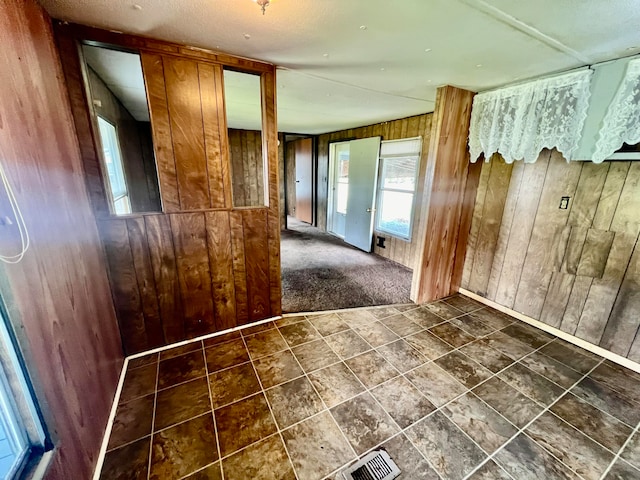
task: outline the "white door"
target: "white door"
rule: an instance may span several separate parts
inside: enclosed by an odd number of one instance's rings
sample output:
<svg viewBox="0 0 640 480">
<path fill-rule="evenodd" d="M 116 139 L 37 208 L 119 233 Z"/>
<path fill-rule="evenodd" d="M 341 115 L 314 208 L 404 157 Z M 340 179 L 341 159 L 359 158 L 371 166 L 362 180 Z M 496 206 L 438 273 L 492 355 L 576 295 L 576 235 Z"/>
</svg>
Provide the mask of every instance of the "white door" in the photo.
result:
<svg viewBox="0 0 640 480">
<path fill-rule="evenodd" d="M 364 139 L 351 141 L 349 145 L 348 194 L 344 241 L 366 252 L 370 252 L 372 243 L 375 197 L 377 177 L 378 159 L 380 144 L 380 137 L 373 137 Z"/>
</svg>

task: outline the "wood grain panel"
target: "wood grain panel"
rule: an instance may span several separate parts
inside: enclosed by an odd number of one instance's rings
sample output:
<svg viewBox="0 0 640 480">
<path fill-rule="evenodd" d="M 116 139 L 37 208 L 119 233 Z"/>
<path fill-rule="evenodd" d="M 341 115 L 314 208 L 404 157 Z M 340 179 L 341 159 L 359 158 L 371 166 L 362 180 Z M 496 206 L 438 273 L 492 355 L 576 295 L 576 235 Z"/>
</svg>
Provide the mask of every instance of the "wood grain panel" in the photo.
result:
<svg viewBox="0 0 640 480">
<path fill-rule="evenodd" d="M 230 226 L 232 245 L 232 259 L 234 274 L 233 282 L 234 281 L 236 305 L 236 315 L 237 323 L 241 325 L 249 322 L 249 309 L 247 291 L 246 258 L 244 244 L 244 230 L 243 213 L 239 210 L 230 212 L 229 220 Z"/>
<path fill-rule="evenodd" d="M 547 324 L 558 328 L 562 322 L 576 276 L 562 272 L 556 271 L 552 273 L 547 293 L 545 297 L 543 307 L 540 316 L 540 320 Z"/>
<path fill-rule="evenodd" d="M 567 241 L 563 260 L 560 269 L 562 271 L 573 275 L 577 274 L 578 267 L 586 239 L 589 229 L 586 227 L 573 226 L 575 227 L 569 227 L 570 233 Z"/>
<path fill-rule="evenodd" d="M 602 278 L 614 237 L 614 231 L 605 231 L 593 229 L 589 229 L 587 234 L 577 270 L 577 275 L 587 276 L 597 278 Z"/>
<path fill-rule="evenodd" d="M 224 211 L 210 211 L 205 213 L 209 261 L 211 270 L 212 292 L 217 329 L 226 329 L 236 326 L 236 309 L 235 286 L 232 280 L 234 276 L 233 265 L 233 259 L 229 213 Z"/>
<path fill-rule="evenodd" d="M 602 195 L 602 192 L 609 169 L 610 163 L 595 164 L 590 162 L 584 162 L 582 169 L 575 196 L 571 204 L 571 209 L 568 221 L 568 225 L 589 227 L 592 223 Z"/>
<path fill-rule="evenodd" d="M 629 162 L 612 162 L 609 169 L 595 215 L 593 223 L 593 228 L 604 230 L 609 230 L 614 216 L 631 163 Z"/>
<path fill-rule="evenodd" d="M 254 321 L 269 316 L 270 308 L 269 285 L 269 264 L 267 239 L 267 210 L 245 210 L 243 214 L 244 242 L 245 261 L 247 284 L 247 296 L 249 321 Z"/>
<path fill-rule="evenodd" d="M 145 217 L 148 245 L 156 288 L 155 294 L 158 300 L 159 307 L 162 324 L 162 330 L 167 344 L 174 343 L 185 339 L 184 318 L 178 273 L 172 235 L 170 219 L 168 215 L 154 215 Z"/>
<path fill-rule="evenodd" d="M 260 131 L 234 129 L 228 129 L 228 136 L 232 176 L 233 206 L 238 207 L 256 207 L 265 205 L 264 196 L 264 163 L 262 151 L 262 135 Z"/>
<path fill-rule="evenodd" d="M 171 125 L 168 107 L 162 57 L 158 55 L 141 52 L 141 59 L 146 88 L 152 127 L 153 141 L 158 172 L 160 193 L 162 200 L 162 208 L 165 213 L 180 211 L 180 202 L 173 143 L 171 133 Z M 65 50 L 63 57 L 73 56 L 72 50 Z M 66 81 L 70 83 L 68 76 Z"/>
<path fill-rule="evenodd" d="M 209 193 L 209 179 L 207 171 L 207 163 L 205 155 L 202 110 L 200 102 L 200 87 L 198 73 L 198 64 L 194 61 L 164 56 L 163 61 L 165 83 L 176 169 L 176 175 L 180 200 L 180 206 L 182 210 L 194 210 L 210 208 Z"/>
<path fill-rule="evenodd" d="M 630 167 L 627 175 L 611 225 L 611 230 L 618 232 L 625 232 L 637 235 L 640 233 L 640 220 L 637 213 L 640 212 L 640 162 L 633 162 Z"/>
<path fill-rule="evenodd" d="M 570 334 L 574 335 L 578 326 L 593 280 L 591 277 L 586 277 L 576 276 L 572 287 L 562 321 L 560 325 L 560 329 Z"/>
</svg>

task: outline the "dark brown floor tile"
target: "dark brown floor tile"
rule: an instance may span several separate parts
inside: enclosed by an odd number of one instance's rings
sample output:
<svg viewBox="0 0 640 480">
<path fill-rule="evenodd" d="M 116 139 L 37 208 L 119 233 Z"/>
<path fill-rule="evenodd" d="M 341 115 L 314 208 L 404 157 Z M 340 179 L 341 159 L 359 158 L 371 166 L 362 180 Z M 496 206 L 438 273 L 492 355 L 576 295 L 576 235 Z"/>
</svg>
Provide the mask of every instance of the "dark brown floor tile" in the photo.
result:
<svg viewBox="0 0 640 480">
<path fill-rule="evenodd" d="M 214 411 L 220 445 L 221 456 L 224 457 L 240 449 L 275 433 L 277 429 L 264 395 L 261 393 Z"/>
<path fill-rule="evenodd" d="M 123 403 L 142 396 L 155 392 L 156 386 L 157 368 L 157 364 L 153 363 L 138 368 L 132 369 L 127 371 L 119 400 L 119 403 Z"/>
<path fill-rule="evenodd" d="M 185 478 L 184 480 L 222 480 L 222 475 L 220 462 L 218 461 L 194 473 Z"/>
<path fill-rule="evenodd" d="M 450 321 L 450 323 L 465 331 L 471 335 L 477 338 L 488 335 L 496 330 L 492 327 L 488 326 L 479 320 L 477 318 L 467 314 L 460 317 L 455 318 Z"/>
<path fill-rule="evenodd" d="M 396 304 L 392 306 L 397 310 L 402 313 L 412 310 L 413 310 L 419 307 L 417 304 L 411 303 L 409 304 Z"/>
<path fill-rule="evenodd" d="M 483 338 L 480 341 L 510 357 L 514 360 L 518 360 L 535 350 L 533 348 L 501 332 L 495 332 Z"/>
<path fill-rule="evenodd" d="M 303 315 L 298 315 L 294 316 L 287 316 L 277 320 L 273 323 L 275 323 L 277 327 L 282 327 L 284 326 L 293 324 L 307 319 L 307 317 Z"/>
<path fill-rule="evenodd" d="M 148 354 L 140 357 L 129 360 L 128 365 L 128 369 L 132 369 L 147 365 L 153 363 L 157 363 L 159 357 L 159 353 L 151 353 L 153 354 Z"/>
<path fill-rule="evenodd" d="M 355 325 L 361 325 L 369 323 L 376 321 L 376 317 L 373 316 L 368 309 L 361 309 L 357 310 L 350 310 L 342 311 L 338 312 L 338 316 L 348 325 L 352 327 Z"/>
<path fill-rule="evenodd" d="M 195 342 L 190 342 L 184 345 L 166 350 L 160 352 L 160 360 L 164 360 L 202 349 L 203 347 L 201 341 L 193 341 Z"/>
<path fill-rule="evenodd" d="M 160 430 L 175 424 L 200 415 L 210 410 L 211 406 L 206 378 L 204 377 L 173 387 L 157 392 L 154 432 Z"/>
<path fill-rule="evenodd" d="M 309 378 L 312 383 L 327 406 L 330 408 L 340 403 L 357 395 L 365 390 L 361 383 L 347 367 L 344 363 L 338 363 L 333 365 L 309 374 Z"/>
<path fill-rule="evenodd" d="M 206 372 L 204 360 L 204 356 L 202 350 L 198 350 L 183 355 L 160 361 L 158 373 L 158 389 L 162 389 L 200 377 L 205 376 Z"/>
<path fill-rule="evenodd" d="M 640 433 L 637 431 L 621 453 L 621 457 L 635 467 L 640 469 Z"/>
<path fill-rule="evenodd" d="M 429 360 L 410 346 L 410 344 L 403 340 L 399 340 L 397 341 L 377 348 L 377 351 L 390 363 L 401 372 L 405 372 L 426 363 Z"/>
<path fill-rule="evenodd" d="M 521 322 L 516 322 L 501 330 L 502 332 L 531 347 L 535 350 L 552 341 L 555 337 L 543 331 L 530 326 Z"/>
<path fill-rule="evenodd" d="M 624 461 L 619 459 L 613 465 L 603 480 L 623 480 L 640 479 L 640 470 L 636 469 Z"/>
<path fill-rule="evenodd" d="M 250 446 L 224 459 L 222 464 L 226 480 L 296 480 L 296 477 L 288 457 L 282 441 L 279 435 L 273 435 Z"/>
<path fill-rule="evenodd" d="M 435 314 L 425 307 L 424 306 L 419 308 L 405 312 L 404 315 L 412 321 L 417 324 L 423 328 L 427 329 L 444 322 L 445 320 Z"/>
<path fill-rule="evenodd" d="M 372 349 L 372 347 L 354 331 L 350 329 L 341 332 L 324 338 L 334 351 L 343 360 Z"/>
<path fill-rule="evenodd" d="M 352 450 L 329 412 L 325 411 L 298 424 L 282 432 L 287 449 L 299 479 L 312 480 L 319 480 L 355 458 Z"/>
<path fill-rule="evenodd" d="M 409 336 L 404 339 L 409 344 L 428 359 L 433 360 L 445 354 L 453 349 L 453 347 L 443 341 L 428 331 L 425 330 Z"/>
<path fill-rule="evenodd" d="M 260 385 L 254 371 L 253 367 L 249 362 L 241 365 L 217 372 L 209 375 L 209 381 L 211 393 L 211 400 L 214 408 L 218 408 L 254 394 L 261 390 Z"/>
<path fill-rule="evenodd" d="M 529 426 L 525 431 L 528 435 L 566 465 L 587 480 L 598 480 L 614 458 L 613 454 L 554 415 L 550 412 L 546 412 Z"/>
<path fill-rule="evenodd" d="M 473 312 L 470 314 L 470 316 L 479 320 L 485 324 L 497 330 L 501 329 L 513 323 L 516 319 L 497 310 L 487 307 Z"/>
<path fill-rule="evenodd" d="M 278 328 L 280 332 L 290 346 L 294 346 L 309 342 L 321 338 L 321 337 L 315 329 L 307 320 Z"/>
<path fill-rule="evenodd" d="M 272 354 L 287 349 L 287 344 L 279 332 L 276 328 L 264 331 L 245 337 L 246 346 L 252 359 L 256 359 L 260 357 Z"/>
<path fill-rule="evenodd" d="M 146 437 L 135 442 L 113 450 L 109 452 L 105 455 L 100 477 L 101 480 L 146 480 L 148 477 L 148 468 L 150 449 L 150 437 Z"/>
<path fill-rule="evenodd" d="M 386 318 L 380 321 L 383 324 L 398 336 L 403 337 L 423 330 L 423 328 L 412 321 L 407 317 L 401 314 L 397 314 Z"/>
<path fill-rule="evenodd" d="M 241 335 L 239 331 L 235 331 L 220 335 L 209 338 L 203 340 L 203 344 L 205 349 L 212 346 L 227 342 L 234 340 L 241 339 Z"/>
<path fill-rule="evenodd" d="M 504 471 L 501 467 L 491 460 L 490 460 L 486 463 L 469 477 L 468 476 L 468 480 L 513 480 L 511 476 Z"/>
<path fill-rule="evenodd" d="M 466 391 L 465 387 L 434 363 L 429 363 L 407 373 L 406 378 L 412 382 L 417 389 L 421 392 L 437 407 L 441 406 L 450 400 Z"/>
<path fill-rule="evenodd" d="M 400 312 L 391 306 L 387 306 L 379 308 L 371 308 L 369 311 L 375 318 L 379 320 L 399 313 Z"/>
<path fill-rule="evenodd" d="M 358 455 L 361 455 L 373 447 L 383 442 L 400 431 L 398 427 L 392 419 L 368 392 L 366 392 L 331 409 L 332 415 Z"/>
<path fill-rule="evenodd" d="M 209 347 L 205 349 L 205 353 L 207 364 L 207 369 L 209 374 L 216 372 L 220 370 L 241 364 L 249 361 L 249 354 L 241 338 Z"/>
<path fill-rule="evenodd" d="M 259 358 L 253 362 L 263 387 L 268 388 L 293 379 L 298 377 L 304 374 L 293 354 L 289 349 L 269 356 Z"/>
<path fill-rule="evenodd" d="M 144 397 L 139 398 L 118 406 L 108 442 L 108 451 L 143 437 L 147 436 L 151 433 L 155 398 L 155 394 L 151 394 Z"/>
<path fill-rule="evenodd" d="M 549 357 L 538 352 L 534 352 L 529 355 L 521 359 L 519 362 L 528 368 L 565 388 L 569 388 L 577 382 L 583 375 L 571 369 L 565 365 Z"/>
<path fill-rule="evenodd" d="M 318 315 L 309 317 L 309 320 L 322 336 L 327 336 L 335 334 L 348 329 L 350 327 L 336 314 L 329 314 L 325 315 Z"/>
<path fill-rule="evenodd" d="M 460 348 L 460 351 L 492 372 L 496 373 L 514 363 L 514 360 L 484 343 L 480 341 L 475 341 Z"/>
<path fill-rule="evenodd" d="M 310 372 L 327 366 L 340 361 L 339 357 L 334 353 L 329 345 L 322 339 L 320 339 L 291 349 L 305 372 Z"/>
<path fill-rule="evenodd" d="M 306 377 L 301 377 L 265 391 L 268 400 L 277 424 L 280 429 L 284 429 L 317 413 L 324 409 L 324 404 L 309 381 Z"/>
<path fill-rule="evenodd" d="M 549 405 L 559 397 L 564 391 L 562 388 L 536 373 L 520 364 L 515 364 L 501 372 L 498 376 L 503 380 L 532 399 L 544 405 Z"/>
<path fill-rule="evenodd" d="M 509 422 L 472 393 L 467 393 L 443 407 L 442 412 L 456 424 L 486 452 L 492 454 L 517 433 L 517 429 Z"/>
<path fill-rule="evenodd" d="M 608 387 L 588 377 L 581 381 L 578 385 L 571 389 L 571 393 L 631 426 L 634 427 L 640 422 L 640 406 Z"/>
<path fill-rule="evenodd" d="M 398 375 L 400 373 L 379 354 L 375 351 L 371 351 L 344 361 L 358 378 L 366 387 L 371 388 Z"/>
<path fill-rule="evenodd" d="M 558 361 L 583 374 L 587 373 L 590 370 L 597 364 L 599 360 L 593 357 L 582 354 L 579 348 L 573 348 L 564 343 L 562 343 L 558 339 L 543 347 L 538 351 Z"/>
<path fill-rule="evenodd" d="M 433 361 L 439 366 L 461 383 L 470 389 L 492 376 L 491 372 L 458 351 L 454 351 Z"/>
<path fill-rule="evenodd" d="M 249 336 L 275 328 L 276 326 L 274 322 L 270 321 L 271 322 L 266 322 L 256 325 L 246 327 L 240 330 L 243 337 Z"/>
<path fill-rule="evenodd" d="M 524 434 L 521 434 L 506 445 L 501 451 L 497 453 L 494 459 L 500 465 L 516 480 L 579 480 L 579 477 L 556 459 L 540 446 Z"/>
<path fill-rule="evenodd" d="M 435 410 L 435 406 L 408 381 L 402 377 L 397 377 L 386 382 L 371 390 L 372 394 L 402 429 L 411 425 Z"/>
<path fill-rule="evenodd" d="M 382 448 L 387 451 L 402 473 L 400 479 L 406 478 L 408 480 L 440 480 L 440 478 L 424 458 L 405 436 L 403 433 L 392 438 L 383 444 Z"/>
<path fill-rule="evenodd" d="M 521 428 L 531 421 L 537 415 L 542 411 L 542 407 L 495 376 L 474 389 L 473 392 L 512 423 Z"/>
<path fill-rule="evenodd" d="M 445 342 L 457 348 L 469 343 L 476 339 L 459 328 L 447 322 L 431 328 L 429 331 Z"/>
<path fill-rule="evenodd" d="M 374 347 L 378 347 L 396 340 L 400 338 L 380 322 L 374 322 L 362 325 L 356 325 L 352 327 L 364 340 Z"/>
<path fill-rule="evenodd" d="M 612 451 L 617 452 L 622 446 L 632 432 L 631 428 L 614 417 L 609 415 L 571 394 L 567 394 L 551 407 L 551 411 L 573 426 Z"/>
<path fill-rule="evenodd" d="M 591 378 L 621 393 L 629 399 L 635 402 L 640 402 L 640 374 L 607 360 L 594 369 L 590 376 Z"/>
<path fill-rule="evenodd" d="M 460 294 L 456 294 L 443 300 L 447 304 L 457 309 L 466 313 L 472 312 L 476 310 L 480 309 L 484 307 L 484 305 L 470 298 L 464 296 Z"/>
<path fill-rule="evenodd" d="M 486 455 L 449 420 L 440 412 L 436 412 L 412 426 L 405 432 L 408 437 L 418 449 L 429 461 L 443 479 L 457 480 L 462 479 L 467 475 L 480 463 L 485 459 Z"/>
<path fill-rule="evenodd" d="M 201 416 L 154 434 L 153 440 L 150 476 L 150 480 L 162 480 L 170 478 L 180 478 L 202 468 L 218 459 L 218 454 L 215 430 L 212 414 L 208 413 Z"/>
<path fill-rule="evenodd" d="M 424 305 L 424 308 L 444 319 L 449 320 L 462 315 L 466 313 L 442 301 L 437 302 Z"/>
</svg>

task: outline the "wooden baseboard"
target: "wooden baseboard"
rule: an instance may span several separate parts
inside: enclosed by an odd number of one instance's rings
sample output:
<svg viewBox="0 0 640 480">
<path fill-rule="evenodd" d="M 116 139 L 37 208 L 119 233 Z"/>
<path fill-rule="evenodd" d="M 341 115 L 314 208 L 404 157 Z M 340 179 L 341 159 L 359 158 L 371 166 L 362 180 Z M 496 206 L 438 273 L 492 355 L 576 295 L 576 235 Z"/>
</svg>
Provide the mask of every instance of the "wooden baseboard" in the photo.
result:
<svg viewBox="0 0 640 480">
<path fill-rule="evenodd" d="M 459 293 L 511 316 L 575 345 L 607 359 L 611 361 L 634 371 L 640 373 L 640 364 L 593 344 L 532 318 L 496 303 L 492 301 L 460 287 Z"/>
</svg>

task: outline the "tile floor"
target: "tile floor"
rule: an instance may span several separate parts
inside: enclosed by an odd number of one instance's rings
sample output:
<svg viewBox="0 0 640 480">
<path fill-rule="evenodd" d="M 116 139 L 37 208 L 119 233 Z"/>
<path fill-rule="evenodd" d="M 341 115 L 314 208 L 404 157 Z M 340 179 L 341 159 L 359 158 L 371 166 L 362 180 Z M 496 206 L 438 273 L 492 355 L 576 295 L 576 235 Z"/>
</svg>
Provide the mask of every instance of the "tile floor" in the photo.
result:
<svg viewBox="0 0 640 480">
<path fill-rule="evenodd" d="M 640 479 L 640 375 L 464 297 L 458 295 L 434 304 L 378 307 L 320 315 L 291 317 L 130 361 L 102 472 L 102 479 L 209 479 L 242 480 L 295 479 L 302 480 L 341 479 L 340 470 L 373 448 L 386 448 L 403 472 L 400 479 L 585 479 Z"/>
</svg>

